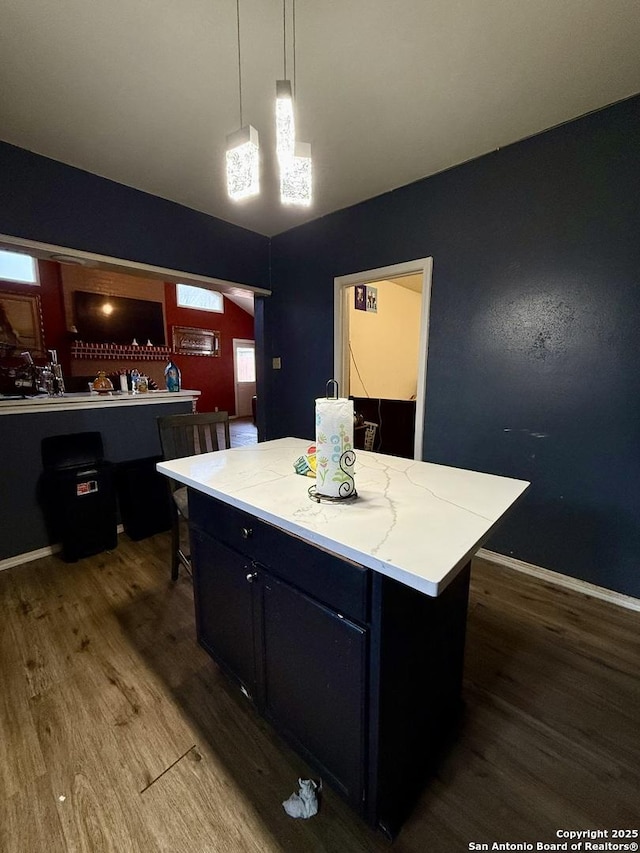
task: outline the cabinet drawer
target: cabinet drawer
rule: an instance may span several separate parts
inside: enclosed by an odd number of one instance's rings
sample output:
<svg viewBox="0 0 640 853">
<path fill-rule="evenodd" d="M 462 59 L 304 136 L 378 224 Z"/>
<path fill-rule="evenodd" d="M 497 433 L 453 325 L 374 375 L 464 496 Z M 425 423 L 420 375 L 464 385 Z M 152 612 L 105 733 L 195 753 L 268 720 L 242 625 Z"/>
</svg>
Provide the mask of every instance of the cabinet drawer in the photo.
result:
<svg viewBox="0 0 640 853">
<path fill-rule="evenodd" d="M 366 568 L 342 559 L 231 506 L 190 489 L 189 494 L 189 512 L 190 522 L 219 540 L 266 567 L 275 575 L 346 616 L 362 623 L 368 622 L 368 594 L 369 572 Z"/>
</svg>

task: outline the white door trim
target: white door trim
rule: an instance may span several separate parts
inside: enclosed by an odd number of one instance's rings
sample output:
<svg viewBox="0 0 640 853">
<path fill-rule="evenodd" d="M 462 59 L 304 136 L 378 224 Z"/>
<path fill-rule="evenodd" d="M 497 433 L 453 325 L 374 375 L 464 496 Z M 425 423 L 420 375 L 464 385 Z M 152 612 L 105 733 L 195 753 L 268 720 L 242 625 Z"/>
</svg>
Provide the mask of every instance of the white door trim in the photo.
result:
<svg viewBox="0 0 640 853">
<path fill-rule="evenodd" d="M 395 278 L 412 274 L 423 274 L 418 371 L 418 379 L 414 442 L 414 458 L 422 461 L 426 393 L 430 306 L 433 262 L 432 256 L 372 270 L 354 273 L 334 278 L 334 375 L 342 388 L 347 388 L 346 360 L 344 336 L 346 331 L 345 314 L 346 308 L 344 296 L 345 288 L 364 283 Z"/>
</svg>

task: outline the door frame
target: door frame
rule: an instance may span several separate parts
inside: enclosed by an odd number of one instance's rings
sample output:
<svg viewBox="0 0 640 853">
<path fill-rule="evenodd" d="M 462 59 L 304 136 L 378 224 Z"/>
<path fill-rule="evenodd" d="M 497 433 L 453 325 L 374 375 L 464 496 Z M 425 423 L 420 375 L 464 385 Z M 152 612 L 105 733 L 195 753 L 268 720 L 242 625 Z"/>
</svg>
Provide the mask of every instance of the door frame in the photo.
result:
<svg viewBox="0 0 640 853">
<path fill-rule="evenodd" d="M 433 261 L 431 256 L 384 267 L 345 275 L 334 278 L 334 375 L 342 388 L 347 388 L 348 344 L 346 340 L 347 324 L 345 320 L 347 310 L 346 297 L 347 287 L 414 274 L 422 274 L 423 280 L 422 289 L 419 343 L 418 373 L 414 443 L 414 459 L 423 460 L 423 449 L 425 414 L 430 308 Z"/>
<path fill-rule="evenodd" d="M 238 398 L 238 386 L 237 375 L 236 350 L 238 346 L 242 347 L 243 346 L 252 345 L 254 350 L 254 359 L 256 347 L 255 339 L 244 339 L 232 338 L 233 362 L 234 395 L 236 417 L 243 417 L 238 415 Z M 257 375 L 255 385 L 257 394 Z"/>
</svg>

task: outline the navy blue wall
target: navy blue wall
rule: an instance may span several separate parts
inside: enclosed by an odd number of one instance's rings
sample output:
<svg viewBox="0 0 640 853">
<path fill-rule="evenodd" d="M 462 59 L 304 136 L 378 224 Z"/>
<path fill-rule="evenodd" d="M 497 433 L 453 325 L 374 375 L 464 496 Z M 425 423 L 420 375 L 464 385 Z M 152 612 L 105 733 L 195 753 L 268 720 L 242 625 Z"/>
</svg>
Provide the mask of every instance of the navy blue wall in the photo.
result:
<svg viewBox="0 0 640 853">
<path fill-rule="evenodd" d="M 0 141 L 0 233 L 133 261 L 269 288 L 269 239 L 207 215 L 4 143 Z"/>
<path fill-rule="evenodd" d="M 640 597 L 640 98 L 635 98 L 417 183 L 294 229 L 272 240 L 272 297 L 264 302 L 265 357 L 282 356 L 282 371 L 266 371 L 266 437 L 313 436 L 313 398 L 321 393 L 333 371 L 333 277 L 427 256 L 434 258 L 424 453 L 426 460 L 531 480 L 533 486 L 488 543 L 491 549 L 616 590 Z"/>
</svg>

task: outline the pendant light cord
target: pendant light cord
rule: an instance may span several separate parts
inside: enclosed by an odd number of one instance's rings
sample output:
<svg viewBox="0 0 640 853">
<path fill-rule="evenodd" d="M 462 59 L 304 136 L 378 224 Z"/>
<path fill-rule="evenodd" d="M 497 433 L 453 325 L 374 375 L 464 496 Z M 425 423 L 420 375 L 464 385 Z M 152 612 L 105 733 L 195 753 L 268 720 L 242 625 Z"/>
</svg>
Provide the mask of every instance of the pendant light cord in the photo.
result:
<svg viewBox="0 0 640 853">
<path fill-rule="evenodd" d="M 238 68 L 239 92 L 240 129 L 243 127 L 242 94 L 241 58 L 240 28 L 239 0 L 236 0 L 237 14 L 237 34 L 238 56 Z"/>
<path fill-rule="evenodd" d="M 295 98 L 296 78 L 296 17 L 295 0 L 292 0 L 292 23 L 293 35 L 292 39 L 293 45 L 293 69 L 292 92 Z M 283 64 L 284 68 L 283 79 L 287 80 L 287 37 L 286 14 L 286 0 L 283 0 Z"/>
<path fill-rule="evenodd" d="M 283 75 L 283 79 L 286 80 L 287 78 L 287 66 L 286 43 L 286 0 L 283 0 L 283 64 L 284 68 Z"/>
</svg>

